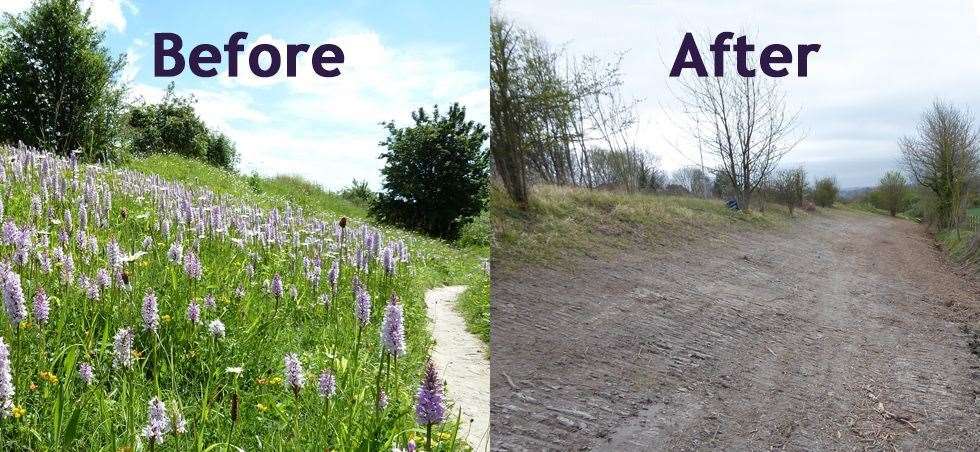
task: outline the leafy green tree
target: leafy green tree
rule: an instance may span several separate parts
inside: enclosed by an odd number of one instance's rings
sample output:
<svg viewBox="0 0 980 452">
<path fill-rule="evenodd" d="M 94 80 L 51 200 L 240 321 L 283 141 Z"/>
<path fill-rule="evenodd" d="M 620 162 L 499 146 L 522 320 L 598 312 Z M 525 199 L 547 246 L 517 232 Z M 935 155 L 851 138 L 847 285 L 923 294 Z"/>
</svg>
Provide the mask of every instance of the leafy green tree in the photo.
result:
<svg viewBox="0 0 980 452">
<path fill-rule="evenodd" d="M 381 172 L 384 178 L 383 189 L 369 211 L 379 221 L 420 230 L 432 235 L 451 239 L 456 237 L 460 228 L 485 208 L 488 190 L 489 156 L 484 144 L 488 136 L 482 124 L 466 120 L 464 107 L 454 103 L 445 115 L 435 106 L 431 115 L 421 108 L 412 114 L 414 126 L 399 128 L 393 122 L 383 123 L 389 135 L 380 144 L 388 149 L 379 156 L 387 161 Z"/>
<path fill-rule="evenodd" d="M 127 125 L 131 151 L 137 155 L 146 155 L 154 153 L 172 153 L 201 160 L 222 168 L 233 169 L 239 160 L 233 142 L 222 133 L 210 130 L 197 115 L 194 109 L 195 99 L 191 96 L 182 97 L 175 94 L 173 82 L 168 87 L 163 99 L 159 104 L 143 103 L 132 107 L 127 114 Z"/>
<path fill-rule="evenodd" d="M 840 190 L 836 179 L 832 177 L 825 177 L 816 181 L 814 188 L 813 198 L 816 205 L 827 208 L 832 207 L 836 201 Z"/>
<path fill-rule="evenodd" d="M 117 134 L 124 89 L 117 80 L 125 62 L 122 56 L 113 58 L 103 45 L 104 37 L 89 21 L 90 11 L 82 9 L 78 0 L 39 0 L 29 10 L 16 16 L 7 15 L 0 30 L 0 142 L 17 142 L 65 155 L 80 148 L 87 159 L 108 158 L 120 148 Z"/>
<path fill-rule="evenodd" d="M 890 171 L 883 176 L 880 180 L 875 195 L 872 199 L 876 207 L 889 211 L 889 214 L 894 217 L 898 212 L 906 210 L 908 197 L 907 194 L 909 190 L 907 180 L 900 172 L 894 171 Z"/>
</svg>

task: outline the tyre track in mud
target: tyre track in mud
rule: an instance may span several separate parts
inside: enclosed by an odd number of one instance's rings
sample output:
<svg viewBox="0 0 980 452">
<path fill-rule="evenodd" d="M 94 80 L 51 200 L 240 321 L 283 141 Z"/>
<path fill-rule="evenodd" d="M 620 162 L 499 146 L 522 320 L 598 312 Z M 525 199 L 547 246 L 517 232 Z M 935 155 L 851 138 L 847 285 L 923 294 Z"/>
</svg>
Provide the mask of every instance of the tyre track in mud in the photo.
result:
<svg viewBox="0 0 980 452">
<path fill-rule="evenodd" d="M 787 230 L 735 233 L 682 248 L 634 251 L 616 259 L 567 261 L 564 268 L 526 268 L 518 272 L 509 265 L 494 265 L 492 304 L 494 364 L 491 368 L 491 415 L 495 450 L 587 449 L 608 450 L 649 449 L 911 449 L 976 450 L 980 445 L 979 359 L 969 352 L 961 323 L 977 320 L 980 309 L 976 280 L 961 276 L 945 264 L 920 225 L 866 214 L 831 211 L 800 220 Z"/>
</svg>

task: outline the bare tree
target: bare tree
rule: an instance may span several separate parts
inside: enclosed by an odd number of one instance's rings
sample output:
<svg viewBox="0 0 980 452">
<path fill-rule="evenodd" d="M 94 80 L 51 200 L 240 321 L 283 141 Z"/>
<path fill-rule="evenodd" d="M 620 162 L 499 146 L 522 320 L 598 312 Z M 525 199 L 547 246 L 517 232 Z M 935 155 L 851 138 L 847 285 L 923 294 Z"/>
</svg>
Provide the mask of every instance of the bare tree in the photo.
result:
<svg viewBox="0 0 980 452">
<path fill-rule="evenodd" d="M 970 182 L 976 175 L 980 161 L 980 139 L 971 114 L 948 103 L 937 100 L 923 116 L 918 126 L 916 135 L 902 138 L 899 143 L 907 170 L 916 183 L 931 190 L 936 196 L 935 217 L 940 228 L 956 227 L 964 217 L 966 199 Z"/>
<path fill-rule="evenodd" d="M 801 167 L 794 169 L 781 171 L 775 176 L 773 184 L 778 201 L 787 206 L 790 215 L 793 215 L 795 207 L 802 205 L 809 187 L 808 186 L 806 170 Z"/>
<path fill-rule="evenodd" d="M 672 174 L 672 183 L 682 186 L 691 193 L 699 197 L 708 197 L 711 189 L 712 183 L 710 176 L 705 173 L 701 168 L 693 166 L 689 166 L 678 169 Z"/>
<path fill-rule="evenodd" d="M 906 179 L 900 172 L 894 171 L 889 171 L 880 179 L 876 196 L 880 204 L 879 207 L 886 209 L 893 218 L 898 213 L 904 206 L 908 190 L 908 185 Z"/>
<path fill-rule="evenodd" d="M 522 208 L 526 208 L 528 201 L 528 184 L 526 154 L 523 137 L 524 131 L 522 105 L 519 92 L 518 67 L 518 45 L 519 31 L 510 23 L 504 19 L 495 15 L 491 20 L 490 38 L 491 126 L 491 152 L 495 177 L 502 181 L 510 197 Z"/>
<path fill-rule="evenodd" d="M 563 50 L 553 50 L 531 30 L 520 28 L 494 12 L 491 24 L 491 149 L 494 160 L 494 177 L 505 185 L 511 197 L 522 207 L 527 205 L 528 185 L 535 183 L 597 187 L 612 187 L 629 191 L 644 190 L 662 186 L 664 181 L 654 157 L 636 144 L 636 101 L 623 95 L 621 89 L 620 64 L 623 56 L 610 62 L 591 56 L 579 58 L 566 56 Z"/>
<path fill-rule="evenodd" d="M 693 135 L 703 149 L 718 160 L 716 171 L 717 177 L 728 179 L 740 206 L 748 208 L 753 194 L 773 173 L 782 157 L 800 142 L 801 137 L 794 137 L 798 114 L 787 111 L 785 95 L 778 88 L 774 78 L 761 77 L 695 77 L 680 79 L 682 90 L 680 98 L 685 110 L 697 129 Z"/>
</svg>

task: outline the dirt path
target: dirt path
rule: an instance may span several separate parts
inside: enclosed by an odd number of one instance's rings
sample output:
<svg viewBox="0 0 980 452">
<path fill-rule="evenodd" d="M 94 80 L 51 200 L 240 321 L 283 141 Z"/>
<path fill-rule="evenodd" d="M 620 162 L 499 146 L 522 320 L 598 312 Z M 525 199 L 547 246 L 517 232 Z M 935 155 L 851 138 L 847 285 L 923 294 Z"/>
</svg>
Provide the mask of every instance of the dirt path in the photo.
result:
<svg viewBox="0 0 980 452">
<path fill-rule="evenodd" d="M 495 270 L 492 298 L 493 337 L 492 408 L 495 450 L 560 449 L 633 450 L 894 449 L 980 450 L 980 358 L 969 353 L 961 323 L 980 319 L 980 290 L 973 279 L 958 275 L 944 263 L 921 226 L 885 217 L 836 211 L 811 216 L 783 232 L 759 232 L 707 239 L 695 246 L 630 253 L 612 261 L 582 260 L 571 269 Z"/>
<path fill-rule="evenodd" d="M 458 409 L 462 409 L 461 428 L 460 433 L 476 451 L 488 451 L 490 442 L 490 414 L 489 409 L 490 369 L 483 342 L 478 338 L 466 331 L 465 321 L 456 311 L 452 305 L 456 298 L 466 290 L 466 286 L 448 286 L 427 291 L 425 295 L 428 316 L 432 324 L 435 346 L 432 352 L 432 358 L 440 370 L 440 374 L 447 381 L 447 395 L 454 405 L 450 413 L 455 418 Z"/>
</svg>

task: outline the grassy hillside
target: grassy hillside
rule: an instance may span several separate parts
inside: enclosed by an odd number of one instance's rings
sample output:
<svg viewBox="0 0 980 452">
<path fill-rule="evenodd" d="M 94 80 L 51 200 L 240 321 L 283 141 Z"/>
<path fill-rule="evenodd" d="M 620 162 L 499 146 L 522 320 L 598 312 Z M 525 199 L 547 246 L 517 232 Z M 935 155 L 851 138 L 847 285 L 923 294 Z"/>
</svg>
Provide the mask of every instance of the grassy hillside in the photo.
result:
<svg viewBox="0 0 980 452">
<path fill-rule="evenodd" d="M 148 157 L 127 162 L 125 166 L 134 170 L 150 174 L 157 174 L 167 179 L 208 188 L 216 193 L 229 195 L 258 201 L 265 206 L 283 206 L 287 201 L 293 205 L 309 211 L 333 215 L 342 215 L 359 218 L 367 218 L 366 211 L 335 194 L 326 191 L 317 185 L 298 177 L 285 175 L 272 178 L 253 176 L 244 176 L 194 160 L 174 155 L 155 154 Z"/>
<path fill-rule="evenodd" d="M 764 212 L 732 213 L 721 200 L 656 194 L 637 194 L 552 186 L 535 186 L 528 211 L 520 211 L 497 187 L 492 191 L 491 212 L 495 244 L 494 260 L 505 265 L 519 265 L 526 262 L 547 262 L 558 258 L 578 255 L 611 253 L 638 247 L 642 248 L 669 239 L 694 240 L 703 233 L 734 228 L 776 227 L 790 218 L 782 207 L 772 205 Z"/>
<path fill-rule="evenodd" d="M 367 222 L 367 211 L 336 194 L 325 190 L 319 186 L 295 176 L 279 176 L 271 178 L 241 175 L 194 160 L 171 155 L 153 155 L 146 158 L 126 162 L 126 167 L 148 174 L 156 174 L 171 180 L 206 188 L 220 194 L 230 195 L 269 208 L 283 208 L 287 202 L 294 207 L 301 207 L 305 212 L 330 217 L 346 216 Z M 428 288 L 445 285 L 466 285 L 474 288 L 466 293 L 460 303 L 460 310 L 467 322 L 469 330 L 489 343 L 489 291 L 480 289 L 490 283 L 483 265 L 490 255 L 488 218 L 485 214 L 463 229 L 461 238 L 454 244 L 390 228 L 381 227 L 388 234 L 406 239 L 419 253 L 417 267 L 422 273 L 416 276 Z"/>
<path fill-rule="evenodd" d="M 424 289 L 439 284 L 467 284 L 483 280 L 481 248 L 465 249 L 394 229 L 372 227 L 355 216 L 341 229 L 338 218 L 358 211 L 339 198 L 294 178 L 251 180 L 180 158 L 160 157 L 130 163 L 128 168 L 77 167 L 61 158 L 0 147 L 0 195 L 3 230 L 0 239 L 0 280 L 5 301 L 0 323 L 0 404 L 2 411 L 0 450 L 152 450 L 151 441 L 161 450 L 292 449 L 299 445 L 330 450 L 390 450 L 426 436 L 414 415 L 415 400 L 431 343 L 423 298 Z M 438 450 L 460 449 L 456 419 L 448 417 L 434 428 Z"/>
<path fill-rule="evenodd" d="M 241 175 L 205 164 L 199 161 L 171 155 L 155 155 L 142 159 L 137 159 L 126 163 L 126 167 L 143 173 L 159 175 L 167 179 L 205 188 L 220 194 L 227 194 L 263 207 L 281 209 L 288 203 L 294 207 L 301 207 L 305 213 L 329 217 L 347 216 L 365 222 L 369 221 L 365 209 L 346 200 L 337 194 L 327 191 L 315 184 L 295 176 L 279 176 L 271 178 Z M 422 275 L 428 287 L 455 284 L 468 285 L 479 282 L 483 271 L 483 262 L 489 255 L 489 245 L 467 243 L 456 246 L 447 242 L 392 228 L 380 226 L 379 228 L 392 235 L 412 241 L 416 248 L 424 252 L 420 256 L 424 261 L 426 274 Z"/>
</svg>

